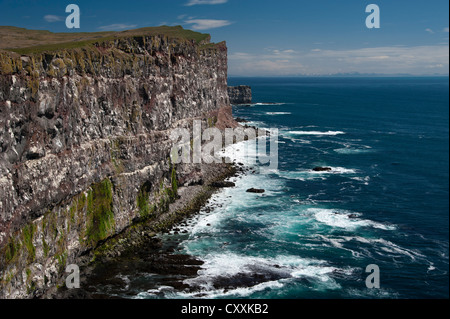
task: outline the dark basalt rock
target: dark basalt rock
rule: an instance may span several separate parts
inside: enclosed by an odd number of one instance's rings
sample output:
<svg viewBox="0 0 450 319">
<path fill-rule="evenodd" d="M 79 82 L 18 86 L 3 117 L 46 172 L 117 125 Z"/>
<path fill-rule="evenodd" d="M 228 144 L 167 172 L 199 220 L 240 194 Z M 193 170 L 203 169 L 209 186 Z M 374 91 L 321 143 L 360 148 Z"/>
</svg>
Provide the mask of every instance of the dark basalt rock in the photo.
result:
<svg viewBox="0 0 450 319">
<path fill-rule="evenodd" d="M 317 167 L 313 168 L 313 171 L 318 172 L 327 172 L 332 171 L 332 168 L 328 167 Z"/>
<path fill-rule="evenodd" d="M 250 188 L 252 189 L 248 189 L 247 192 L 250 193 L 258 193 L 260 194 L 265 192 L 265 190 L 264 189 L 260 189 Z"/>
<path fill-rule="evenodd" d="M 228 87 L 228 94 L 230 99 L 230 103 L 233 104 L 251 104 L 252 102 L 252 94 L 251 87 L 242 85 L 240 86 L 234 86 Z"/>
<path fill-rule="evenodd" d="M 235 120 L 237 121 L 235 122 L 242 123 L 248 123 L 248 121 L 242 118 L 237 117 Z"/>
<path fill-rule="evenodd" d="M 234 184 L 236 183 L 223 181 L 219 181 L 217 182 L 211 183 L 210 186 L 220 188 L 229 188 L 237 186 Z"/>
</svg>

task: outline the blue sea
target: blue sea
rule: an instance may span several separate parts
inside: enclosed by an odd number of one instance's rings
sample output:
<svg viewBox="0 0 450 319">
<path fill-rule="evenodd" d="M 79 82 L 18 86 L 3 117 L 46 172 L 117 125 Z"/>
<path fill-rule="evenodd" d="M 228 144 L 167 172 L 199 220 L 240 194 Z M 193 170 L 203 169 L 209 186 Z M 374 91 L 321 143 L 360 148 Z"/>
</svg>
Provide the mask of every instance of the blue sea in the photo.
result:
<svg viewBox="0 0 450 319">
<path fill-rule="evenodd" d="M 210 200 L 210 207 L 191 219 L 183 229 L 187 233 L 178 235 L 178 247 L 182 253 L 192 255 L 205 262 L 196 276 L 185 281 L 192 289 L 180 292 L 164 286 L 135 293 L 137 298 L 280 298 L 286 299 L 309 298 L 327 299 L 332 298 L 449 298 L 449 79 L 436 77 L 404 78 L 229 78 L 229 85 L 248 85 L 252 87 L 254 105 L 233 107 L 234 116 L 248 121 L 248 125 L 278 130 L 279 163 L 277 169 L 255 171 L 255 164 L 243 157 L 242 150 L 255 140 L 233 146 L 237 160 L 250 169 L 246 174 L 231 179 L 237 187 L 222 190 Z M 369 289 L 366 284 L 368 265 L 377 265 L 379 269 L 380 288 Z M 264 194 L 246 193 L 251 187 L 266 189 Z M 325 172 L 313 171 L 318 166 L 332 169 Z"/>
<path fill-rule="evenodd" d="M 199 287 L 207 298 L 449 298 L 449 78 L 230 78 L 229 85 L 251 85 L 253 94 L 253 106 L 234 106 L 234 115 L 247 120 L 249 125 L 279 129 L 279 170 L 249 175 L 234 180 L 238 186 L 218 193 L 212 202 L 220 201 L 223 205 L 211 213 L 197 217 L 189 228 L 189 234 L 181 244 L 184 251 L 202 259 L 205 263 L 197 278 L 190 280 L 189 284 Z M 367 289 L 366 284 L 366 267 L 372 264 L 378 265 L 380 270 L 380 289 Z M 214 289 L 216 280 L 229 280 L 229 289 Z M 265 188 L 264 195 L 245 193 L 250 187 Z M 320 173 L 311 170 L 317 166 L 333 168 L 331 172 Z"/>
</svg>

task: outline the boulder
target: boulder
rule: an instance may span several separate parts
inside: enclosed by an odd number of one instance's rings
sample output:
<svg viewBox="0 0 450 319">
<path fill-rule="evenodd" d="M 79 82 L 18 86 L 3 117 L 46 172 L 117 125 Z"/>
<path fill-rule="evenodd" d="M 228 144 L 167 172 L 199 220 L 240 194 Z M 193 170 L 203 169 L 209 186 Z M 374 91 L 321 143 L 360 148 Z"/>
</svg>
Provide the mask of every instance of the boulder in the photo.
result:
<svg viewBox="0 0 450 319">
<path fill-rule="evenodd" d="M 260 194 L 265 192 L 265 191 L 264 189 L 260 189 L 250 188 L 252 189 L 248 189 L 247 192 L 250 193 L 260 193 Z"/>
<path fill-rule="evenodd" d="M 234 184 L 236 183 L 223 181 L 218 181 L 210 184 L 210 186 L 218 188 L 229 188 L 237 186 Z"/>
<path fill-rule="evenodd" d="M 328 167 L 316 167 L 312 170 L 316 172 L 327 172 L 332 171 L 332 168 Z"/>
</svg>

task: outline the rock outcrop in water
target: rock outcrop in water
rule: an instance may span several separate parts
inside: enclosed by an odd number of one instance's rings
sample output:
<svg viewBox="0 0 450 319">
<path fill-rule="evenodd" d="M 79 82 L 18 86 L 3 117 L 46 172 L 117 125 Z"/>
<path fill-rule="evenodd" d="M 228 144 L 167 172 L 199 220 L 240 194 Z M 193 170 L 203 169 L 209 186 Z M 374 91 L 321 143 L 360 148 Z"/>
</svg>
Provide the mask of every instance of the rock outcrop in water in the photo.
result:
<svg viewBox="0 0 450 319">
<path fill-rule="evenodd" d="M 170 134 L 176 127 L 191 128 L 193 119 L 201 119 L 204 127 L 215 125 L 222 128 L 238 125 L 232 118 L 227 89 L 227 49 L 225 43 L 209 43 L 210 36 L 184 30 L 180 27 L 166 27 L 111 34 L 107 37 L 68 45 L 59 44 L 0 52 L 0 298 L 22 298 L 42 296 L 46 291 L 64 283 L 65 267 L 87 256 L 91 259 L 112 238 L 140 222 L 150 223 L 153 230 L 166 227 L 169 207 L 178 197 L 178 181 L 183 180 L 189 185 L 189 175 L 209 183 L 216 176 L 202 176 L 204 168 L 192 165 L 173 165 L 170 161 L 170 151 L 173 145 Z M 219 169 L 215 169 L 215 174 L 224 173 Z"/>
<path fill-rule="evenodd" d="M 313 168 L 313 171 L 318 172 L 328 172 L 332 171 L 332 168 L 328 167 L 317 167 Z"/>
<path fill-rule="evenodd" d="M 265 193 L 265 191 L 266 190 L 262 189 L 251 188 L 246 191 L 249 193 L 256 193 L 258 194 Z"/>
<path fill-rule="evenodd" d="M 249 86 L 242 85 L 240 86 L 232 86 L 228 87 L 228 93 L 230 100 L 231 104 L 251 104 L 252 102 L 252 94 L 251 87 Z"/>
</svg>

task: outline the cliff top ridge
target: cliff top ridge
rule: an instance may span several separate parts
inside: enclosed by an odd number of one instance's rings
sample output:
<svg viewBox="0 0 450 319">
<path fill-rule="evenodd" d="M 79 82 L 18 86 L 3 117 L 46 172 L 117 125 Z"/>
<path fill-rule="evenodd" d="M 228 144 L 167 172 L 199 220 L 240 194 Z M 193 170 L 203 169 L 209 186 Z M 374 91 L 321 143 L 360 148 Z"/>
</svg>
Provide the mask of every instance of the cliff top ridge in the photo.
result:
<svg viewBox="0 0 450 319">
<path fill-rule="evenodd" d="M 95 32 L 69 33 L 55 33 L 44 30 L 30 30 L 23 28 L 8 26 L 0 26 L 0 50 L 12 51 L 21 54 L 39 53 L 47 51 L 53 51 L 83 47 L 90 44 L 122 38 L 140 36 L 166 36 L 171 39 L 194 41 L 198 44 L 209 44 L 211 38 L 209 34 L 200 33 L 185 29 L 181 26 L 168 26 L 150 27 L 121 31 Z"/>
</svg>

